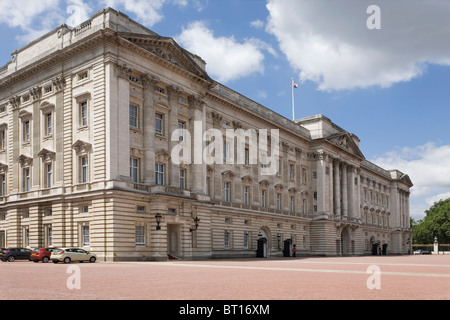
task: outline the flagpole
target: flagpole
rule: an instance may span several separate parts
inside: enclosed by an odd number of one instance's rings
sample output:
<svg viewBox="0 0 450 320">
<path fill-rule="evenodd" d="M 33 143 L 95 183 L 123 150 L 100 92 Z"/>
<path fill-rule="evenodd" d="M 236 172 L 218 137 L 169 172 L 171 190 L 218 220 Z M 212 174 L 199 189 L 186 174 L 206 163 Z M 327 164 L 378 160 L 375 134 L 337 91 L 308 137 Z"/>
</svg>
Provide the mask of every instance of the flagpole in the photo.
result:
<svg viewBox="0 0 450 320">
<path fill-rule="evenodd" d="M 293 119 L 291 120 L 295 121 L 295 109 L 294 92 L 294 78 L 292 78 L 291 91 L 292 89 L 292 115 Z"/>
</svg>

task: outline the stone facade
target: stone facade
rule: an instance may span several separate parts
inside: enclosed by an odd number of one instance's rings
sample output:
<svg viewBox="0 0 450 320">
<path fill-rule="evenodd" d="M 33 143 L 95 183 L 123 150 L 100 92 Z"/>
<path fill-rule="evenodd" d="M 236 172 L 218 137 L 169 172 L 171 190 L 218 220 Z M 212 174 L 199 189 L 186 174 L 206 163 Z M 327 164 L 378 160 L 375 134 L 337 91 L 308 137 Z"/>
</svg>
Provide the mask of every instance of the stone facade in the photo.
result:
<svg viewBox="0 0 450 320">
<path fill-rule="evenodd" d="M 101 260 L 164 260 L 170 257 L 193 259 L 224 257 L 245 257 L 282 255 L 285 249 L 296 245 L 297 255 L 361 255 L 384 249 L 390 254 L 405 254 L 411 250 L 411 235 L 409 223 L 409 190 L 412 184 L 407 175 L 395 170 L 385 170 L 367 161 L 359 149 L 359 139 L 322 115 L 291 121 L 213 80 L 206 73 L 204 60 L 180 47 L 173 39 L 162 37 L 131 20 L 125 15 L 112 9 L 106 9 L 97 13 L 88 21 L 74 28 L 63 25 L 12 54 L 12 60 L 0 69 L 0 246 L 50 247 L 80 246 L 97 253 Z M 253 152 L 252 133 L 259 139 L 268 132 L 268 144 L 280 146 L 275 174 L 264 174 L 262 164 L 249 161 Z M 197 150 L 208 150 L 218 133 L 223 134 L 223 162 L 207 163 Z M 242 147 L 225 135 L 227 131 L 246 134 Z M 174 161 L 174 149 L 184 145 L 181 161 Z M 240 153 L 244 162 L 234 161 Z M 156 214 L 161 214 L 161 222 L 157 223 Z M 269 135 L 274 128 L 278 134 Z"/>
</svg>

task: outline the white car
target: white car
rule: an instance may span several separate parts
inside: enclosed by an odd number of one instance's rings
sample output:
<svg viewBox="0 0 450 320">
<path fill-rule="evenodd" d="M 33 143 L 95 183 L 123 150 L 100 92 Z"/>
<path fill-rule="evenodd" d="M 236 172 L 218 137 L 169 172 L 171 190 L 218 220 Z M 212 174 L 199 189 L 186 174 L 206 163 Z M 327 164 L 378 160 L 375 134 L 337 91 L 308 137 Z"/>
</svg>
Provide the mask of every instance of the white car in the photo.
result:
<svg viewBox="0 0 450 320">
<path fill-rule="evenodd" d="M 73 261 L 77 261 L 81 262 L 88 261 L 92 263 L 96 262 L 97 258 L 95 254 L 89 252 L 83 249 L 77 248 L 65 248 L 52 251 L 50 258 L 54 263 L 62 262 L 69 263 Z"/>
</svg>

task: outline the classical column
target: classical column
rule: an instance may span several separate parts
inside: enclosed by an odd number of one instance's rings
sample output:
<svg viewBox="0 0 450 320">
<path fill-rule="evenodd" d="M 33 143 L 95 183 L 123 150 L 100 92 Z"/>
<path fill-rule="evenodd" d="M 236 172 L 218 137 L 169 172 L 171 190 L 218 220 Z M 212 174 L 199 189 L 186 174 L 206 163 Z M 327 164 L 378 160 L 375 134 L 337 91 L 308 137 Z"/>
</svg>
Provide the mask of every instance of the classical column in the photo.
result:
<svg viewBox="0 0 450 320">
<path fill-rule="evenodd" d="M 347 216 L 348 214 L 348 192 L 347 173 L 347 164 L 345 163 L 343 163 L 342 168 L 342 210 L 341 214 L 344 216 Z"/>
<path fill-rule="evenodd" d="M 203 160 L 202 154 L 196 154 L 196 152 L 202 153 L 206 143 L 202 140 L 203 131 L 206 130 L 205 102 L 202 98 L 195 96 L 189 96 L 189 103 L 190 113 L 191 119 L 189 128 L 189 132 L 195 137 L 191 139 L 191 149 L 193 162 L 191 166 L 192 186 L 192 191 L 195 193 L 206 194 L 206 164 Z M 196 134 L 197 135 L 202 138 L 196 138 L 202 142 L 197 142 L 197 144 L 201 144 L 201 150 L 196 150 L 195 139 Z"/>
<path fill-rule="evenodd" d="M 348 210 L 348 215 L 351 217 L 355 217 L 355 198 L 356 200 L 355 191 L 355 167 L 354 167 L 350 165 L 348 169 L 349 169 L 349 185 L 348 183 L 349 189 L 349 195 L 348 199 L 349 203 Z"/>
<path fill-rule="evenodd" d="M 340 201 L 341 197 L 340 178 L 340 173 L 339 166 L 340 164 L 338 160 L 335 160 L 333 164 L 334 166 L 333 172 L 334 174 L 334 214 L 337 215 L 341 215 L 341 208 Z"/>
<path fill-rule="evenodd" d="M 181 91 L 176 87 L 171 85 L 167 87 L 169 108 L 170 108 L 169 116 L 169 120 L 168 145 L 168 151 L 170 155 L 175 145 L 179 143 L 179 141 L 172 141 L 171 137 L 173 133 L 178 131 L 178 96 Z M 169 177 L 168 185 L 175 187 L 179 187 L 179 165 L 174 164 L 172 160 L 168 167 L 169 173 L 168 171 Z"/>
<path fill-rule="evenodd" d="M 155 150 L 154 146 L 155 132 L 155 120 L 154 97 L 155 88 L 158 81 L 156 77 L 149 75 L 143 76 L 144 96 L 143 113 L 144 125 L 143 129 L 144 137 L 144 144 L 145 154 L 143 163 L 143 180 L 145 184 L 151 185 L 155 185 L 155 176 L 154 172 L 155 168 Z"/>
</svg>

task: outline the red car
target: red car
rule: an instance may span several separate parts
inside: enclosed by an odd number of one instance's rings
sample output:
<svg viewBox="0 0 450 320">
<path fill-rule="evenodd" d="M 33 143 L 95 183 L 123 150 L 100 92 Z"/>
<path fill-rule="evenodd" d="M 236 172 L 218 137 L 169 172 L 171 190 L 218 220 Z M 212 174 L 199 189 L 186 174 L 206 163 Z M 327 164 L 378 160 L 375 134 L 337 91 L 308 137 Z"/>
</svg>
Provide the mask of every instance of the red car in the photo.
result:
<svg viewBox="0 0 450 320">
<path fill-rule="evenodd" d="M 30 256 L 30 260 L 35 262 L 36 263 L 40 261 L 41 261 L 44 263 L 45 263 L 49 262 L 51 253 L 52 251 L 58 249 L 56 248 L 45 247 L 43 248 L 37 248 L 32 251 Z"/>
</svg>

